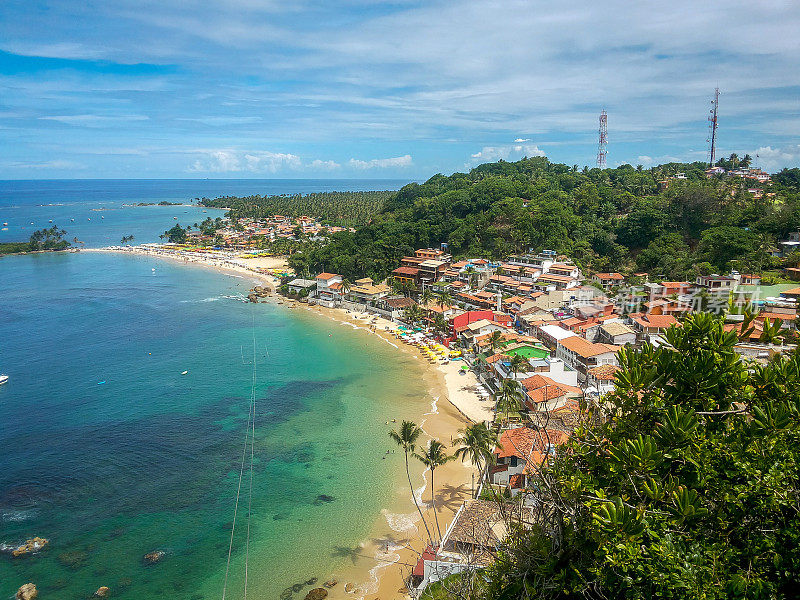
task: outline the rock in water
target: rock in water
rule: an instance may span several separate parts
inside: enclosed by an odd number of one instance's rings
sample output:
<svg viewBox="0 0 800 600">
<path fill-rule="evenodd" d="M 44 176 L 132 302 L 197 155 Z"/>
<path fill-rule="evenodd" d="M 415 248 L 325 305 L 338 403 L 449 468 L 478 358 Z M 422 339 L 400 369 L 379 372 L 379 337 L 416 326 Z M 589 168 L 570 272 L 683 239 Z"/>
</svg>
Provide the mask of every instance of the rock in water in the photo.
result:
<svg viewBox="0 0 800 600">
<path fill-rule="evenodd" d="M 331 588 L 335 587 L 338 583 L 338 581 L 336 578 L 332 578 L 328 580 L 322 585 L 327 588 Z"/>
<path fill-rule="evenodd" d="M 318 579 L 317 577 L 313 577 L 311 578 L 305 582 L 305 585 L 311 586 L 317 583 Z"/>
<path fill-rule="evenodd" d="M 350 593 L 354 591 L 355 587 L 353 583 L 347 583 L 344 588 L 345 592 Z"/>
<path fill-rule="evenodd" d="M 94 593 L 94 597 L 101 598 L 107 598 L 110 594 L 110 588 L 106 586 L 102 586 Z"/>
<path fill-rule="evenodd" d="M 12 556 L 17 557 L 33 553 L 39 551 L 49 544 L 49 540 L 39 537 L 35 537 L 28 540 L 22 545 L 12 551 Z"/>
<path fill-rule="evenodd" d="M 155 564 L 161 561 L 166 554 L 162 551 L 157 550 L 146 554 L 143 558 L 144 562 L 149 565 Z"/>
<path fill-rule="evenodd" d="M 324 600 L 328 595 L 328 591 L 324 588 L 314 588 L 306 595 L 305 600 Z"/>
<path fill-rule="evenodd" d="M 15 596 L 16 600 L 36 600 L 38 597 L 38 591 L 33 583 L 28 583 L 21 586 L 18 590 Z"/>
</svg>

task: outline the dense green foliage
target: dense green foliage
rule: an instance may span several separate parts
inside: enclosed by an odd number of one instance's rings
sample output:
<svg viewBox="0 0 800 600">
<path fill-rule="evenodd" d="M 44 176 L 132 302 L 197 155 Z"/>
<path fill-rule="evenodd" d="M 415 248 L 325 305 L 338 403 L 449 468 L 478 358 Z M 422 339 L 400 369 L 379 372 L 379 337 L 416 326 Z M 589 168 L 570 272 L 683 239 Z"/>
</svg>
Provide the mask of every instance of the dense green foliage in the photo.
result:
<svg viewBox="0 0 800 600">
<path fill-rule="evenodd" d="M 514 162 L 485 163 L 466 174 L 436 175 L 423 184 L 408 184 L 389 198 L 383 211 L 354 233 L 336 233 L 328 244 L 312 244 L 290 259 L 297 271 L 335 271 L 351 278 L 367 275 L 380 279 L 398 266 L 400 258 L 418 248 L 447 243 L 454 256 L 480 256 L 500 258 L 530 249 L 552 249 L 573 257 L 583 268 L 596 271 L 617 270 L 646 270 L 655 277 L 680 278 L 694 274 L 698 265 L 720 271 L 734 266 L 743 272 L 774 266 L 768 251 L 791 231 L 800 229 L 800 187 L 796 170 L 784 170 L 770 187 L 739 178 L 705 178 L 705 163 L 672 163 L 648 169 L 626 165 L 613 169 L 579 169 L 538 157 Z M 746 190 L 755 186 L 776 195 L 757 199 Z M 687 179 L 671 179 L 666 186 L 661 182 L 681 171 Z"/>
<path fill-rule="evenodd" d="M 201 202 L 203 206 L 219 208 L 230 208 L 228 215 L 234 218 L 266 218 L 277 214 L 290 217 L 309 216 L 318 218 L 322 223 L 341 226 L 357 226 L 366 224 L 382 209 L 385 203 L 394 193 L 389 191 L 356 191 L 352 192 L 332 192 L 286 195 L 234 197 L 228 196 L 211 200 L 203 198 Z"/>
<path fill-rule="evenodd" d="M 172 228 L 164 232 L 160 237 L 170 243 L 174 243 L 181 244 L 186 242 L 187 238 L 187 232 L 189 228 L 184 229 L 180 225 L 176 223 Z"/>
<path fill-rule="evenodd" d="M 30 237 L 29 242 L 12 242 L 0 244 L 0 254 L 13 254 L 34 251 L 52 251 L 63 250 L 71 246 L 71 243 L 63 239 L 66 234 L 65 230 L 59 229 L 57 225 L 53 225 L 52 227 L 34 231 Z"/>
<path fill-rule="evenodd" d="M 474 594 L 484 598 L 797 598 L 800 586 L 800 357 L 781 358 L 767 366 L 747 365 L 734 353 L 735 333 L 724 333 L 722 320 L 700 312 L 687 318 L 683 328 L 671 328 L 666 335 L 673 348 L 623 350 L 620 354 L 622 368 L 616 380 L 616 391 L 605 399 L 607 419 L 578 430 L 552 466 L 544 468 L 534 483 L 541 502 L 533 530 L 519 530 L 484 579 L 487 587 Z"/>
</svg>

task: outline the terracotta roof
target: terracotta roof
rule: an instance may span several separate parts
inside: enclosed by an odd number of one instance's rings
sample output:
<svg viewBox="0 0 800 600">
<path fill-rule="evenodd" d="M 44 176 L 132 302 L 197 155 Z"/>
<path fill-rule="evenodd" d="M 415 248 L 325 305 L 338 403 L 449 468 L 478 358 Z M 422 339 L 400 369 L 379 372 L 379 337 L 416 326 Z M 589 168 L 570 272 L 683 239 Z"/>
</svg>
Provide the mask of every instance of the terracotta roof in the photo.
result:
<svg viewBox="0 0 800 600">
<path fill-rule="evenodd" d="M 509 476 L 509 485 L 511 489 L 522 489 L 523 485 L 523 474 L 513 474 Z"/>
<path fill-rule="evenodd" d="M 616 373 L 619 369 L 619 367 L 612 365 L 607 364 L 595 367 L 589 370 L 589 372 L 596 380 L 601 381 L 612 381 L 614 378 Z"/>
<path fill-rule="evenodd" d="M 609 352 L 615 352 L 620 348 L 617 346 L 590 342 L 578 336 L 572 336 L 563 339 L 558 342 L 561 345 L 584 358 L 587 358 Z"/>
<path fill-rule="evenodd" d="M 636 314 L 638 315 L 630 315 L 632 319 L 644 327 L 652 327 L 660 329 L 665 329 L 673 325 L 680 325 L 680 322 L 672 315 Z"/>
<path fill-rule="evenodd" d="M 520 381 L 522 385 L 526 390 L 528 396 L 532 403 L 536 404 L 564 396 L 568 395 L 575 396 L 579 396 L 583 394 L 582 390 L 577 387 L 559 383 L 546 376 L 538 374 Z"/>
<path fill-rule="evenodd" d="M 411 306 L 415 304 L 414 300 L 406 297 L 396 298 L 387 299 L 386 302 L 387 305 L 394 309 L 400 309 L 405 308 Z"/>
<path fill-rule="evenodd" d="M 535 452 L 546 453 L 549 445 L 555 446 L 566 441 L 569 437 L 567 433 L 559 430 L 543 429 L 534 429 L 526 427 L 507 429 L 501 434 L 498 446 L 494 451 L 498 458 L 516 457 L 528 461 L 534 458 Z"/>
<path fill-rule="evenodd" d="M 611 273 L 595 273 L 595 277 L 602 280 L 624 280 L 624 276 L 616 272 Z"/>
<path fill-rule="evenodd" d="M 498 361 L 505 359 L 505 360 L 509 360 L 510 357 L 507 355 L 502 353 L 498 353 L 486 358 L 487 365 L 488 364 L 493 364 Z"/>
<path fill-rule="evenodd" d="M 331 273 L 323 272 L 316 276 L 316 279 L 321 280 L 327 280 L 336 277 L 340 277 L 340 275 Z"/>
<path fill-rule="evenodd" d="M 417 268 L 405 266 L 400 266 L 391 272 L 397 275 L 402 275 L 415 276 L 419 273 L 419 269 Z"/>
</svg>

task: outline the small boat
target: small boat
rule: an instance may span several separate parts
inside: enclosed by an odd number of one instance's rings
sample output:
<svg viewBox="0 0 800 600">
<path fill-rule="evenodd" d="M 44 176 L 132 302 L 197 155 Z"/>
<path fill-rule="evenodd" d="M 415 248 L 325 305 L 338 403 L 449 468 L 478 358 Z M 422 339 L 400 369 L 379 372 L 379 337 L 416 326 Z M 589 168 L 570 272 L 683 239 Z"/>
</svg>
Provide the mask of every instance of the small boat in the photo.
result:
<svg viewBox="0 0 800 600">
<path fill-rule="evenodd" d="M 0 375 L 0 385 L 4 384 L 9 380 L 9 376 L 7 375 Z"/>
<path fill-rule="evenodd" d="M 5 222 L 4 221 L 3 226 L 6 227 L 8 226 L 8 222 Z"/>
<path fill-rule="evenodd" d="M 181 375 L 185 375 L 188 374 L 188 370 L 183 370 L 185 371 L 181 372 Z"/>
<path fill-rule="evenodd" d="M 74 218 L 71 218 L 70 221 L 73 222 L 74 222 Z"/>
<path fill-rule="evenodd" d="M 98 382 L 97 386 L 98 385 L 102 385 L 106 383 L 106 381 L 105 380 Z"/>
<path fill-rule="evenodd" d="M 53 220 L 51 219 L 50 218 L 49 223 L 53 223 Z"/>
</svg>

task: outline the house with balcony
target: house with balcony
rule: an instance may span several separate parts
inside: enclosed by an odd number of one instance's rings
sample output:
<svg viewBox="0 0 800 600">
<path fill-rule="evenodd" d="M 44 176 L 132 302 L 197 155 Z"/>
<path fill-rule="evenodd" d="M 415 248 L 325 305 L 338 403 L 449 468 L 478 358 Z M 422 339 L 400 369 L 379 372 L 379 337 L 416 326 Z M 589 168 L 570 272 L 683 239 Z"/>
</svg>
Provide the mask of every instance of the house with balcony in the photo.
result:
<svg viewBox="0 0 800 600">
<path fill-rule="evenodd" d="M 597 273 L 592 276 L 592 281 L 600 285 L 603 289 L 607 291 L 614 287 L 615 287 L 625 284 L 625 279 L 623 275 L 617 272 L 612 272 L 610 273 Z"/>
<path fill-rule="evenodd" d="M 371 278 L 363 278 L 355 281 L 350 289 L 349 294 L 356 302 L 369 303 L 385 297 L 392 293 L 391 287 L 385 284 L 375 284 Z"/>
<path fill-rule="evenodd" d="M 599 327 L 595 341 L 620 346 L 636 344 L 636 332 L 631 328 L 619 320 L 603 322 Z"/>
<path fill-rule="evenodd" d="M 315 277 L 316 285 L 316 295 L 319 300 L 326 303 L 331 303 L 341 300 L 341 290 L 343 279 L 342 275 L 324 272 Z"/>
<path fill-rule="evenodd" d="M 618 365 L 616 354 L 620 347 L 614 345 L 590 342 L 584 338 L 574 335 L 561 339 L 558 343 L 556 349 L 556 357 L 561 359 L 572 368 L 577 371 L 579 381 L 585 381 L 589 370 L 594 367 L 606 364 Z"/>
<path fill-rule="evenodd" d="M 553 411 L 567 404 L 570 399 L 579 399 L 583 397 L 583 392 L 580 387 L 572 386 L 556 381 L 549 377 L 538 373 L 524 379 L 520 383 L 525 395 L 524 404 L 532 411 Z"/>
</svg>

